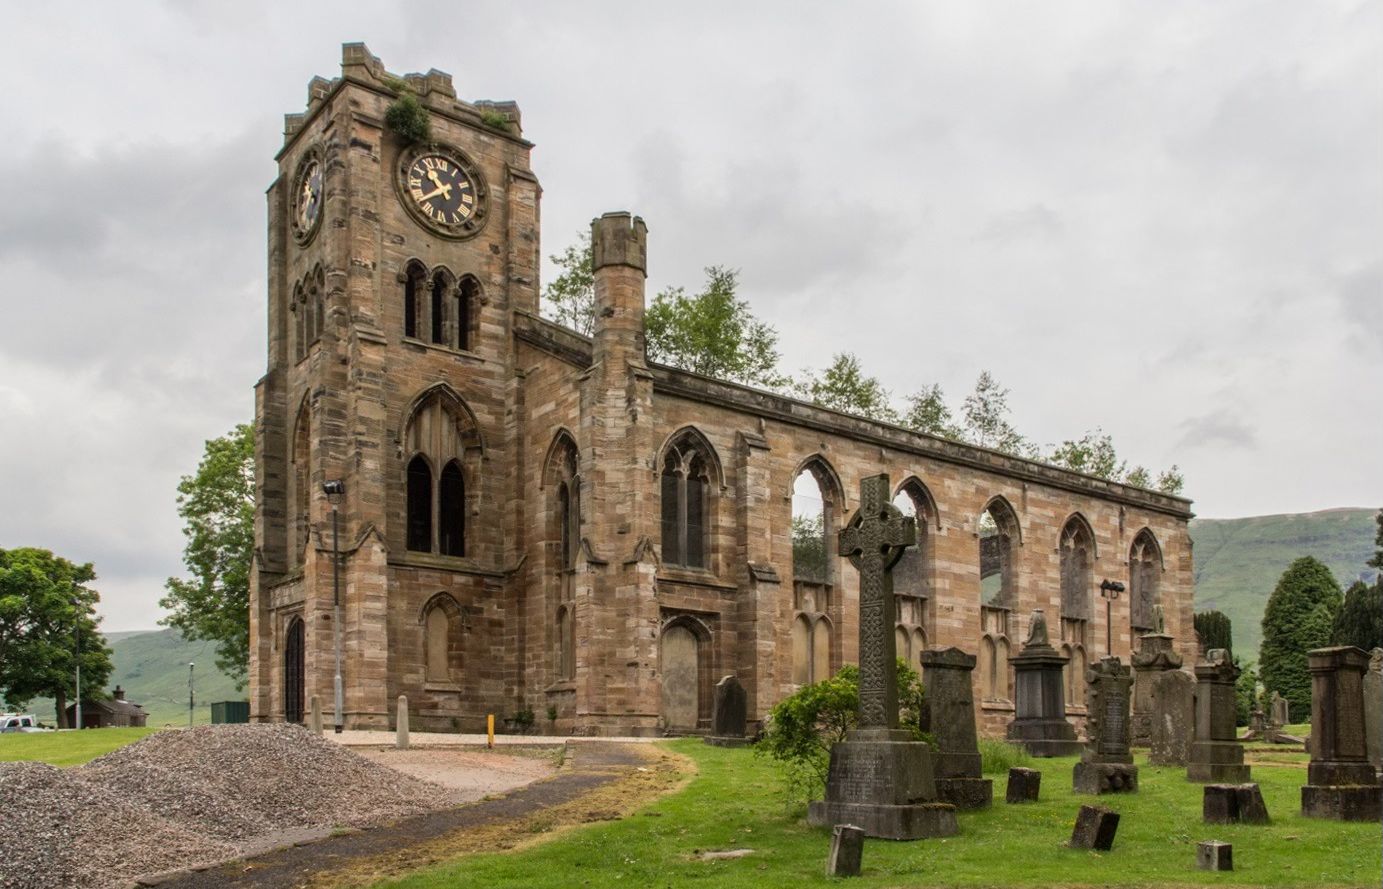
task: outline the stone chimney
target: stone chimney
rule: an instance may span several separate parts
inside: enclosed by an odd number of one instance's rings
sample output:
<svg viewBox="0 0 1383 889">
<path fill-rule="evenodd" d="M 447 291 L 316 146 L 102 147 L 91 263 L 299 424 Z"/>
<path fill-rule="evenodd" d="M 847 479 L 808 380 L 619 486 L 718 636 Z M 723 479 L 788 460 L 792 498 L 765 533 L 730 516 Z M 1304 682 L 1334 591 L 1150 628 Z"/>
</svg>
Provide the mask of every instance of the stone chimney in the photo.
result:
<svg viewBox="0 0 1383 889">
<path fill-rule="evenodd" d="M 125 698 L 125 692 L 118 684 L 113 691 L 113 696 L 116 701 L 123 701 Z"/>
</svg>

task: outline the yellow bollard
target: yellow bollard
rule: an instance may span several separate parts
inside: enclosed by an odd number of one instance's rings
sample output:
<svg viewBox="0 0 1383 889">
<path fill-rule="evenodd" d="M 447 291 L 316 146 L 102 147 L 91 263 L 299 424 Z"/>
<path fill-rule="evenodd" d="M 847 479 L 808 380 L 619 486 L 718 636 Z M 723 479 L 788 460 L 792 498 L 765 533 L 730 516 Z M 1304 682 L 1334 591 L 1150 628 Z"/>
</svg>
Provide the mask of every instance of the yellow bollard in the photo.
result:
<svg viewBox="0 0 1383 889">
<path fill-rule="evenodd" d="M 487 714 L 487 748 L 493 748 L 495 735 L 494 730 L 494 714 Z"/>
</svg>

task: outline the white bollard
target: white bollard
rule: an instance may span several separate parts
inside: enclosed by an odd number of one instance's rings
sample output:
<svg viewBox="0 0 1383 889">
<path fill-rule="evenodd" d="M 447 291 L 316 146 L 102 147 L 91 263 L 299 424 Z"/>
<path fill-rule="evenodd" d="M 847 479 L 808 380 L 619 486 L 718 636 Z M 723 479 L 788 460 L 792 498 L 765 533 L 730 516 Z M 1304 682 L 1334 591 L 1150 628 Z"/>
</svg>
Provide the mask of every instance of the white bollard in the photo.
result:
<svg viewBox="0 0 1383 889">
<path fill-rule="evenodd" d="M 409 749 L 409 725 L 408 704 L 406 695 L 399 695 L 397 709 L 397 730 L 396 749 Z"/>
</svg>

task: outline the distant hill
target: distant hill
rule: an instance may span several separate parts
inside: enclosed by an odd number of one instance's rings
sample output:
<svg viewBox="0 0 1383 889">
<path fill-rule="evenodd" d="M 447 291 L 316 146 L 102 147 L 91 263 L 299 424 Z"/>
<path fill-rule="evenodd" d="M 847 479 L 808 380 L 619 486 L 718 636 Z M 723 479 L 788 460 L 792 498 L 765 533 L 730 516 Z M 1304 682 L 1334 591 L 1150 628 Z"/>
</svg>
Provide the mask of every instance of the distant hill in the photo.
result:
<svg viewBox="0 0 1383 889">
<path fill-rule="evenodd" d="M 127 700 L 142 705 L 149 714 L 148 725 L 186 724 L 188 699 L 188 663 L 194 663 L 196 702 L 194 717 L 197 724 L 210 723 L 210 703 L 226 700 L 242 700 L 246 698 L 245 691 L 236 691 L 234 681 L 215 668 L 215 643 L 186 641 L 175 629 L 110 633 L 106 638 L 112 650 L 114 667 L 110 688 L 118 684 L 124 688 Z M 50 725 L 55 720 L 55 707 L 51 698 L 32 701 L 28 709 Z"/>
<path fill-rule="evenodd" d="M 1365 564 L 1374 552 L 1376 509 L 1343 508 L 1317 512 L 1230 519 L 1193 519 L 1188 530 L 1194 544 L 1195 610 L 1221 610 L 1233 622 L 1234 652 L 1248 660 L 1257 660 L 1263 611 L 1280 575 L 1295 558 L 1312 555 L 1329 567 L 1344 589 L 1356 579 L 1372 580 L 1376 572 Z"/>
</svg>

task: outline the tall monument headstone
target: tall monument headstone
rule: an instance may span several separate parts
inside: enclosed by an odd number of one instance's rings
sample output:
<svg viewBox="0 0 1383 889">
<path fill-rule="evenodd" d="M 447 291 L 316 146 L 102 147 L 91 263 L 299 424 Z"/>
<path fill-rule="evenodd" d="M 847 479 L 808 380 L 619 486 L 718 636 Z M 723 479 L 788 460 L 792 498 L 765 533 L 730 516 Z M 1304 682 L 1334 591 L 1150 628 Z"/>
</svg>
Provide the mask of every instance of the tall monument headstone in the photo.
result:
<svg viewBox="0 0 1383 889">
<path fill-rule="evenodd" d="M 860 506 L 839 536 L 839 549 L 859 571 L 859 706 L 856 726 L 831 751 L 825 800 L 810 803 L 807 821 L 816 826 L 851 824 L 861 827 L 869 837 L 908 839 L 954 835 L 958 830 L 954 805 L 938 801 L 930 746 L 898 728 L 894 598 L 891 572 L 906 547 L 916 544 L 915 522 L 892 505 L 889 477 L 885 473 L 861 480 Z"/>
<path fill-rule="evenodd" d="M 1381 787 L 1374 766 L 1368 761 L 1364 725 L 1363 680 L 1369 664 L 1369 655 L 1354 646 L 1339 646 L 1309 651 L 1308 661 L 1312 679 L 1310 754 L 1307 783 L 1301 789 L 1302 811 L 1304 816 L 1353 821 L 1379 821 Z"/>
<path fill-rule="evenodd" d="M 1129 718 L 1132 674 L 1116 657 L 1104 657 L 1086 672 L 1087 692 L 1087 742 L 1080 762 L 1073 768 L 1073 787 L 1076 793 L 1098 794 L 1136 791 L 1138 771 L 1131 755 Z"/>
<path fill-rule="evenodd" d="M 1195 738 L 1192 744 L 1187 774 L 1189 780 L 1204 783 L 1247 783 L 1250 779 L 1250 767 L 1244 764 L 1243 747 L 1236 737 L 1236 683 L 1241 671 L 1233 663 L 1228 650 L 1213 649 L 1207 652 L 1205 662 L 1196 665 Z"/>
<path fill-rule="evenodd" d="M 1007 728 L 1007 739 L 1022 744 L 1032 756 L 1049 757 L 1080 754 L 1083 746 L 1076 740 L 1075 727 L 1066 719 L 1065 712 L 1063 669 L 1070 660 L 1050 645 L 1044 612 L 1037 608 L 1030 619 L 1028 637 L 1021 652 L 1011 660 L 1016 679 L 1016 717 Z"/>
<path fill-rule="evenodd" d="M 1152 675 L 1149 763 L 1156 765 L 1186 766 L 1190 760 L 1190 751 L 1194 736 L 1196 680 L 1185 670 L 1169 670 Z"/>
<path fill-rule="evenodd" d="M 1153 733 L 1154 690 L 1157 678 L 1164 672 L 1179 670 L 1183 663 L 1181 655 L 1174 650 L 1174 638 L 1163 631 L 1163 620 L 1160 606 L 1154 607 L 1157 630 L 1139 636 L 1139 649 L 1130 658 L 1135 675 L 1131 743 L 1135 746 L 1151 746 Z"/>
<path fill-rule="evenodd" d="M 1376 648 L 1372 651 L 1368 669 L 1363 678 L 1363 708 L 1367 755 L 1370 762 L 1376 770 L 1383 771 L 1383 648 Z"/>
<path fill-rule="evenodd" d="M 982 764 L 978 746 L 971 674 L 976 664 L 977 658 L 951 646 L 946 649 L 928 649 L 919 656 L 923 669 L 923 684 L 926 691 L 922 713 L 922 729 L 934 735 L 938 752 L 934 758 L 937 790 L 940 798 L 955 805 L 959 809 L 975 809 L 992 805 L 993 781 L 982 777 Z"/>
</svg>

